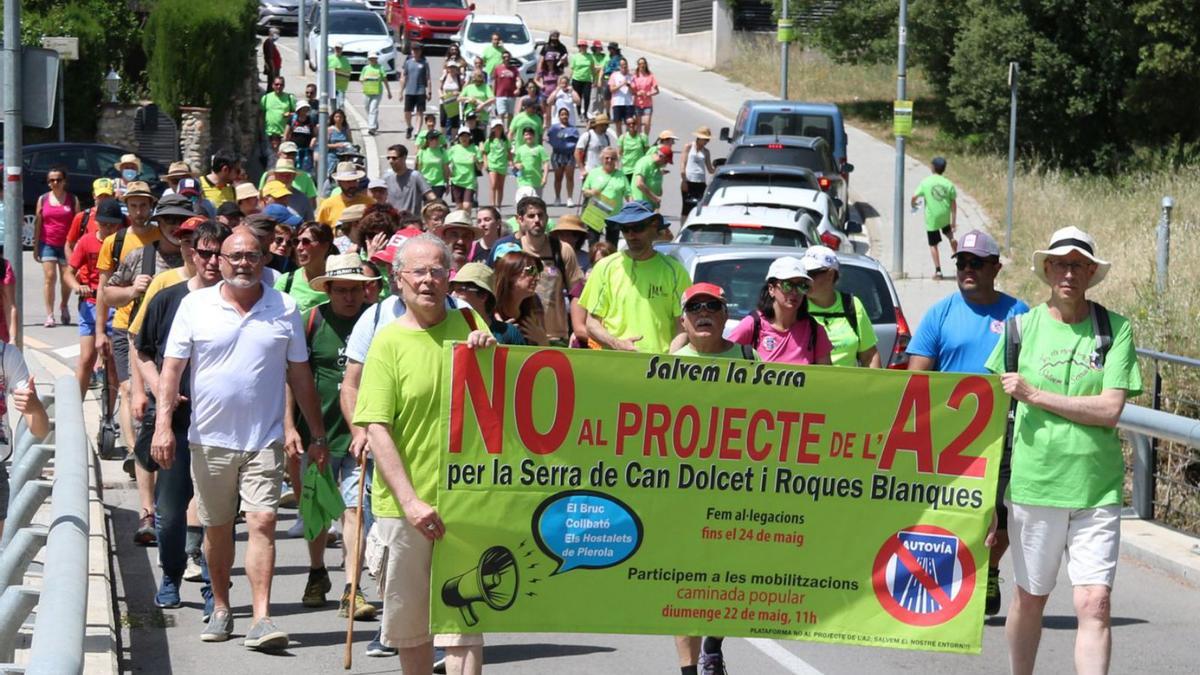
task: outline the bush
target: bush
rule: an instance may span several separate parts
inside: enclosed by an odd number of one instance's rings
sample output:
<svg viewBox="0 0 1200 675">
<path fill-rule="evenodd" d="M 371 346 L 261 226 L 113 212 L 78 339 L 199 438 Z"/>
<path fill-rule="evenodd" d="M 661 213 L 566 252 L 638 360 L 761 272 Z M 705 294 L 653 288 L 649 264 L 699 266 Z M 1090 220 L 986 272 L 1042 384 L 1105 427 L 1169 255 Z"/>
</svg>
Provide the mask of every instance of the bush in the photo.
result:
<svg viewBox="0 0 1200 675">
<path fill-rule="evenodd" d="M 149 57 L 147 71 L 152 99 L 169 114 L 174 115 L 180 106 L 200 106 L 212 108 L 214 119 L 220 119 L 234 92 L 253 66 L 256 42 L 255 27 L 257 4 L 254 0 L 207 0 L 201 3 L 190 0 L 158 0 L 150 14 L 143 37 L 144 48 Z"/>
</svg>

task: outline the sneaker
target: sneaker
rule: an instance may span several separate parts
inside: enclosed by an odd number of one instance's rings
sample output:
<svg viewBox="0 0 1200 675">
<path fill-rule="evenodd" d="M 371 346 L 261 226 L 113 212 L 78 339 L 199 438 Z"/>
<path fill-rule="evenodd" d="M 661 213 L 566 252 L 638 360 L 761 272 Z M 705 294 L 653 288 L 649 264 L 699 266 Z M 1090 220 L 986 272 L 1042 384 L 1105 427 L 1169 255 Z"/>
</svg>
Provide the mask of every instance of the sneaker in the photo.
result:
<svg viewBox="0 0 1200 675">
<path fill-rule="evenodd" d="M 289 643 L 289 635 L 275 625 L 270 617 L 264 617 L 253 624 L 243 641 L 244 646 L 250 649 L 266 651 L 285 649 Z"/>
<path fill-rule="evenodd" d="M 440 647 L 435 647 L 434 654 L 433 673 L 441 675 L 446 674 L 446 658 L 445 649 Z"/>
<path fill-rule="evenodd" d="M 284 482 L 282 491 L 279 502 L 279 507 L 292 509 L 298 507 L 298 497 L 289 482 Z"/>
<path fill-rule="evenodd" d="M 181 604 L 179 589 L 180 579 L 164 575 L 154 601 L 156 606 L 163 609 L 172 609 L 179 608 Z"/>
<path fill-rule="evenodd" d="M 568 197 L 568 198 L 566 202 L 566 207 L 569 208 L 575 208 L 576 205 L 573 199 L 573 198 Z"/>
<path fill-rule="evenodd" d="M 302 605 L 306 607 L 315 608 L 323 607 L 326 603 L 326 595 L 331 589 L 331 584 L 327 569 L 323 568 L 319 570 L 310 570 L 308 578 L 302 599 Z"/>
<path fill-rule="evenodd" d="M 201 567 L 198 560 L 198 556 L 194 557 L 189 556 L 183 576 L 183 581 L 194 582 L 199 582 L 203 581 L 203 575 Z"/>
<path fill-rule="evenodd" d="M 300 538 L 304 537 L 304 523 L 302 518 L 298 515 L 292 526 L 287 530 L 286 535 L 289 538 Z"/>
<path fill-rule="evenodd" d="M 342 539 L 341 534 L 331 529 L 327 534 L 326 541 L 326 547 L 330 549 L 337 549 L 342 547 Z"/>
<path fill-rule="evenodd" d="M 988 572 L 988 577 L 986 589 L 985 616 L 993 616 L 999 613 L 1001 609 L 1002 601 L 1000 586 L 999 568 L 989 567 Z"/>
<path fill-rule="evenodd" d="M 70 314 L 68 308 L 64 306 L 60 308 L 61 320 L 62 325 L 70 325 L 71 321 Z"/>
<path fill-rule="evenodd" d="M 43 326 L 46 328 L 56 327 L 56 322 L 53 315 L 48 315 L 45 320 Z"/>
<path fill-rule="evenodd" d="M 355 620 L 370 620 L 374 619 L 378 611 L 376 607 L 366 601 L 361 589 L 357 589 L 355 596 L 355 611 L 354 616 Z M 349 588 L 344 590 L 339 605 L 339 609 L 338 616 L 345 619 L 348 615 L 350 601 L 350 595 Z"/>
<path fill-rule="evenodd" d="M 136 459 L 132 450 L 127 449 L 127 451 L 123 461 L 122 469 L 129 476 L 131 480 L 136 480 Z"/>
<path fill-rule="evenodd" d="M 221 642 L 229 640 L 231 636 L 233 628 L 233 619 L 229 608 L 223 608 L 212 611 L 206 627 L 201 634 L 200 639 L 206 642 Z"/>
<path fill-rule="evenodd" d="M 943 280 L 943 274 L 940 267 L 935 269 L 933 276 L 933 280 Z"/>
<path fill-rule="evenodd" d="M 370 657 L 394 657 L 398 656 L 398 649 L 386 646 L 381 641 L 381 629 L 379 629 L 368 645 L 366 651 L 366 655 Z"/>
<path fill-rule="evenodd" d="M 142 546 L 153 546 L 157 544 L 155 521 L 154 515 L 149 513 L 144 512 L 139 522 L 139 526 L 133 537 L 135 544 Z"/>
<path fill-rule="evenodd" d="M 408 127 L 406 131 L 406 137 L 407 139 L 411 139 L 413 135 L 413 131 L 412 127 Z"/>
<path fill-rule="evenodd" d="M 699 672 L 704 675 L 726 675 L 727 671 L 724 665 L 723 654 L 719 653 L 702 653 L 701 656 Z"/>
</svg>

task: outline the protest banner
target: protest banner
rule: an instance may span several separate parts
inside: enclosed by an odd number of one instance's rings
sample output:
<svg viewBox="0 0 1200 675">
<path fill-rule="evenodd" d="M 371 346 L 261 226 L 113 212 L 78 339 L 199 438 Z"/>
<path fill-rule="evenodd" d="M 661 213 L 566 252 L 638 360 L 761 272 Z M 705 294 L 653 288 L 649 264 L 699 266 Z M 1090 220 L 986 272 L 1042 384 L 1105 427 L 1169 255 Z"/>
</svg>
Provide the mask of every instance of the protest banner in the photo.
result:
<svg viewBox="0 0 1200 675">
<path fill-rule="evenodd" d="M 768 637 L 970 653 L 981 650 L 987 555 L 983 543 L 991 518 L 1008 399 L 992 376 L 793 366 L 739 360 L 593 351 L 505 347 L 477 350 L 448 346 L 443 411 L 446 424 L 437 506 L 447 531 L 434 550 L 431 592 L 431 627 L 434 632 L 583 632 Z"/>
</svg>

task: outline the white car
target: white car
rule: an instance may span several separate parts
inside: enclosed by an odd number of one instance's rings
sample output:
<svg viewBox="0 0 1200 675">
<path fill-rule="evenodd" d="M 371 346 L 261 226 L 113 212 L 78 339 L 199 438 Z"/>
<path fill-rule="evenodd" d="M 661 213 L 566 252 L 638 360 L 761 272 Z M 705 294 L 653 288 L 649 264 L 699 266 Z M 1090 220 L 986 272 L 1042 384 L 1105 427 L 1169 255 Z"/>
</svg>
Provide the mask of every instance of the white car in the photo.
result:
<svg viewBox="0 0 1200 675">
<path fill-rule="evenodd" d="M 518 15 L 495 15 L 472 13 L 466 17 L 459 32 L 451 37 L 451 41 L 459 44 L 461 55 L 469 66 L 466 75 L 469 80 L 475 56 L 482 57 L 485 48 L 491 44 L 491 35 L 500 34 L 502 47 L 510 52 L 511 57 L 521 63 L 519 70 L 523 81 L 534 77 L 537 60 L 537 49 L 544 43 L 534 40 L 524 20 Z"/>
<path fill-rule="evenodd" d="M 784 187 L 762 184 L 740 184 L 720 185 L 715 178 L 700 204 L 691 213 L 681 232 L 693 226 L 693 220 L 697 223 L 705 222 L 711 209 L 721 209 L 721 217 L 734 219 L 737 213 L 766 215 L 772 212 L 782 213 L 782 219 L 770 222 L 791 222 L 795 231 L 804 231 L 808 229 L 808 221 L 812 221 L 820 243 L 836 251 L 854 252 L 853 245 L 847 236 L 833 224 L 832 215 L 834 211 L 830 196 L 822 190 L 793 187 Z M 747 225 L 756 222 L 749 215 L 744 215 L 736 221 Z M 765 220 L 757 222 L 766 224 Z"/>
<path fill-rule="evenodd" d="M 718 206 L 709 205 L 692 213 L 673 240 L 679 243 L 784 246 L 804 248 L 821 243 L 818 223 L 822 217 L 821 213 L 803 208 L 791 209 L 757 206 L 730 205 Z"/>
<path fill-rule="evenodd" d="M 376 12 L 365 8 L 359 9 L 330 9 L 328 21 L 329 25 L 328 45 L 331 54 L 335 44 L 342 43 L 343 53 L 350 62 L 353 72 L 358 73 L 367 62 L 368 53 L 375 50 L 379 55 L 379 64 L 386 73 L 394 73 L 396 68 L 396 51 L 392 34 L 380 16 Z M 317 56 L 320 52 L 320 27 L 319 23 L 312 28 L 307 37 L 309 65 L 315 72 L 318 68 Z"/>
</svg>

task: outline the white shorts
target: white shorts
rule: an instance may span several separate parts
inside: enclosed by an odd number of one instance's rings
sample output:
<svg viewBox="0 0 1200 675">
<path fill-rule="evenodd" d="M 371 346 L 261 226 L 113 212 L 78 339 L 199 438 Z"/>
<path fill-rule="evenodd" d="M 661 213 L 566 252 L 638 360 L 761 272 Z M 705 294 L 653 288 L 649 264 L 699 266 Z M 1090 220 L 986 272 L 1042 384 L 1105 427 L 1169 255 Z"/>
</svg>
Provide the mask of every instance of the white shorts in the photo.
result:
<svg viewBox="0 0 1200 675">
<path fill-rule="evenodd" d="M 1009 533 L 1016 584 L 1032 595 L 1049 595 L 1055 586 L 1064 551 L 1068 560 L 1068 574 L 1072 585 L 1103 585 L 1111 588 L 1115 578 L 1120 542 L 1120 505 L 1113 505 L 1084 509 L 1074 509 L 1009 503 Z"/>
<path fill-rule="evenodd" d="M 497 97 L 495 100 L 495 114 L 498 116 L 510 115 L 514 114 L 516 97 Z"/>
</svg>

